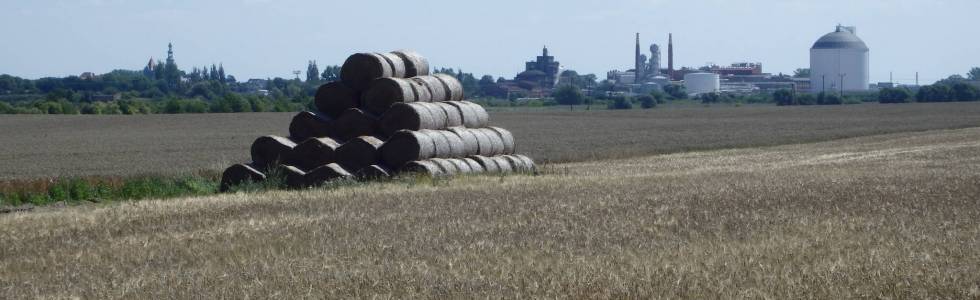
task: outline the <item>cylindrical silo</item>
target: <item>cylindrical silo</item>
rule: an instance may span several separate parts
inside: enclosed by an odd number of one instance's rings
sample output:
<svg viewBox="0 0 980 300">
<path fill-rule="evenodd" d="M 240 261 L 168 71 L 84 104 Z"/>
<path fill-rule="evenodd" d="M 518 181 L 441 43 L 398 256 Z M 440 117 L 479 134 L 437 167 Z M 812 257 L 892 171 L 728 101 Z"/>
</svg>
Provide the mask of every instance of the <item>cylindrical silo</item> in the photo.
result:
<svg viewBox="0 0 980 300">
<path fill-rule="evenodd" d="M 720 90 L 720 75 L 713 73 L 689 73 L 684 76 L 684 84 L 688 94 L 694 95 L 706 93 L 719 92 Z"/>
<path fill-rule="evenodd" d="M 835 32 L 828 33 L 815 42 L 810 52 L 810 64 L 811 90 L 815 93 L 841 91 L 869 91 L 869 49 L 863 41 L 856 36 L 854 27 L 838 26 Z"/>
</svg>

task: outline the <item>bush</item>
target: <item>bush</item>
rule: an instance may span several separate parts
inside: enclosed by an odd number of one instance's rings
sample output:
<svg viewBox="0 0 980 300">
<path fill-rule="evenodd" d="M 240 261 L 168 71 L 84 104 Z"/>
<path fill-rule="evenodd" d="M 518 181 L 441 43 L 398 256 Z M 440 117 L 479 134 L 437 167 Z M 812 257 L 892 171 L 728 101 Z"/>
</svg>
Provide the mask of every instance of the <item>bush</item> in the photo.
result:
<svg viewBox="0 0 980 300">
<path fill-rule="evenodd" d="M 632 109 L 633 107 L 633 102 L 628 99 L 624 97 L 615 97 L 612 102 L 610 102 L 607 106 L 608 109 Z"/>
<path fill-rule="evenodd" d="M 566 85 L 558 88 L 553 94 L 555 100 L 558 104 L 565 105 L 579 105 L 585 103 L 585 97 L 579 89 L 579 88 L 572 85 Z"/>
<path fill-rule="evenodd" d="M 905 103 L 909 102 L 912 97 L 912 93 L 908 89 L 902 88 L 885 88 L 881 89 L 878 95 L 878 101 L 881 103 Z"/>
<path fill-rule="evenodd" d="M 674 84 L 670 84 L 663 87 L 664 92 L 668 95 L 673 99 L 687 99 L 688 97 L 685 86 Z"/>
<path fill-rule="evenodd" d="M 638 101 L 639 101 L 642 108 L 647 109 L 653 108 L 656 107 L 657 103 L 656 99 L 652 96 L 649 95 L 639 96 Z"/>
<path fill-rule="evenodd" d="M 785 89 L 780 89 L 773 93 L 773 98 L 777 105 L 781 106 L 792 105 L 796 105 L 801 104 L 796 98 L 795 93 L 789 90 Z M 802 104 L 805 105 L 807 104 Z"/>
</svg>

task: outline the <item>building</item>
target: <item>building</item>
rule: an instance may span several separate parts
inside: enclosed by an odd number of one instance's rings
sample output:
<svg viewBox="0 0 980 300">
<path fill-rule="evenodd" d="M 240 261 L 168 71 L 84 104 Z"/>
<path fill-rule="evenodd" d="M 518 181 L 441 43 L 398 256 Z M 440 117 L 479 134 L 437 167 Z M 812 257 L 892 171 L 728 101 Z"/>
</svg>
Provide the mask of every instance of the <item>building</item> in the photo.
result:
<svg viewBox="0 0 980 300">
<path fill-rule="evenodd" d="M 738 76 L 759 75 L 763 75 L 762 68 L 762 64 L 757 62 L 755 63 L 741 62 L 743 63 L 734 63 L 729 66 L 724 66 L 712 65 L 707 67 L 707 71 L 718 74 L 722 76 L 731 76 L 733 75 Z"/>
<path fill-rule="evenodd" d="M 720 75 L 713 73 L 692 73 L 684 75 L 684 85 L 689 95 L 697 95 L 707 93 L 721 92 Z"/>
<path fill-rule="evenodd" d="M 827 91 L 869 91 L 869 47 L 857 36 L 855 27 L 847 27 L 838 25 L 835 31 L 827 34 L 816 41 L 810 51 L 811 91 L 815 93 Z"/>
<path fill-rule="evenodd" d="M 555 60 L 554 56 L 549 55 L 547 47 L 543 47 L 542 56 L 537 56 L 535 61 L 526 62 L 526 66 L 525 71 L 518 74 L 515 78 L 516 81 L 532 82 L 538 84 L 543 88 L 552 88 L 557 84 L 561 67 L 559 62 Z"/>
</svg>

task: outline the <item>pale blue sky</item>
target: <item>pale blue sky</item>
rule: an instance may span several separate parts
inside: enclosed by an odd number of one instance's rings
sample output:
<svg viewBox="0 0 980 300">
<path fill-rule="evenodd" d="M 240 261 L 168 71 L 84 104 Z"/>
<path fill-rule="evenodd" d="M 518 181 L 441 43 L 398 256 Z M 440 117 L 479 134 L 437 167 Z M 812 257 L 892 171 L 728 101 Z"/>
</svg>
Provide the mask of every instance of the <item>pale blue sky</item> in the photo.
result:
<svg viewBox="0 0 980 300">
<path fill-rule="evenodd" d="M 223 62 L 228 72 L 238 78 L 292 77 L 291 70 L 305 70 L 307 60 L 315 59 L 321 64 L 339 64 L 352 52 L 413 48 L 429 58 L 434 66 L 453 67 L 480 75 L 512 77 L 546 45 L 565 67 L 604 78 L 609 69 L 628 69 L 632 64 L 634 33 L 640 31 L 643 44 L 656 43 L 663 45 L 665 66 L 667 32 L 674 32 L 676 65 L 699 66 L 709 62 L 724 64 L 740 61 L 762 61 L 765 72 L 787 72 L 809 65 L 808 50 L 815 40 L 839 24 L 858 26 L 858 34 L 871 48 L 871 82 L 887 81 L 891 70 L 898 82 L 911 83 L 917 70 L 925 83 L 956 73 L 963 74 L 972 66 L 980 66 L 980 26 L 976 22 L 980 7 L 979 0 L 721 0 L 525 1 L 517 0 L 471 1 L 454 0 L 364 1 L 235 0 L 213 1 L 171 0 L 149 1 L 103 0 L 2 0 L 0 6 L 0 72 L 30 78 L 141 68 L 150 57 L 165 58 L 166 44 L 172 41 L 181 68 Z"/>
</svg>

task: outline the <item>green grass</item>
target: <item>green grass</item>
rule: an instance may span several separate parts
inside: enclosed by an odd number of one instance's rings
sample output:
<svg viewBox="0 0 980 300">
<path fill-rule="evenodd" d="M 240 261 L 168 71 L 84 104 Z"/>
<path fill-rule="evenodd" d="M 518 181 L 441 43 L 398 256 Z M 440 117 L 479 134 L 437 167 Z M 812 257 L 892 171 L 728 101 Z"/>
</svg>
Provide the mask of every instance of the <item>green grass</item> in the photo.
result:
<svg viewBox="0 0 980 300">
<path fill-rule="evenodd" d="M 39 206 L 62 202 L 66 203 L 99 202 L 156 198 L 170 198 L 214 194 L 218 192 L 219 180 L 216 176 L 200 175 L 186 175 L 174 177 L 154 176 L 145 176 L 129 178 L 70 178 L 51 180 L 41 180 L 29 182 L 6 183 L 7 187 L 0 190 L 0 206 L 34 205 Z"/>
</svg>

